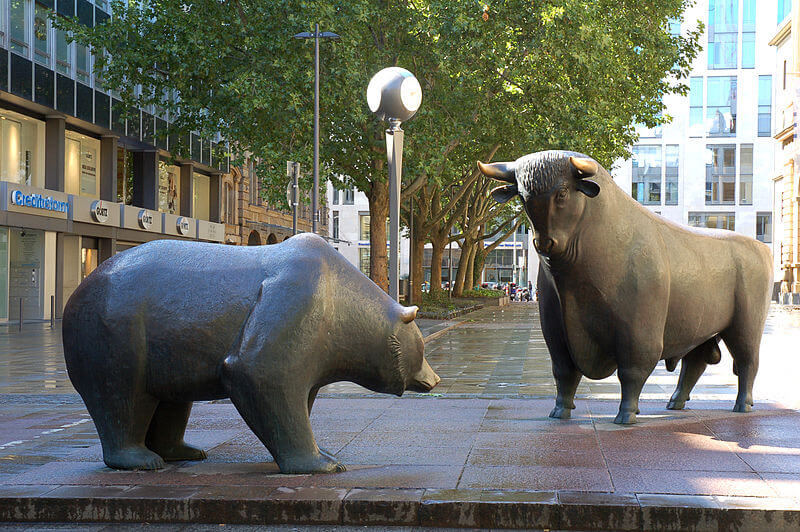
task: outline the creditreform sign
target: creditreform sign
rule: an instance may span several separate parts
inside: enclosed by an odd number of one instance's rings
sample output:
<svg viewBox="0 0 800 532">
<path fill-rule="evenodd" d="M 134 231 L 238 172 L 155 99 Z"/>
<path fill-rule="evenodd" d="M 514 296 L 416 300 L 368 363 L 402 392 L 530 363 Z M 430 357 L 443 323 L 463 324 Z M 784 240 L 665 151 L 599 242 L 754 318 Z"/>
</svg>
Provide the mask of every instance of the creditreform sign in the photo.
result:
<svg viewBox="0 0 800 532">
<path fill-rule="evenodd" d="M 0 181 L 0 210 L 28 215 L 32 215 L 67 220 L 74 210 L 68 194 L 62 192 L 43 189 L 5 181 Z"/>
<path fill-rule="evenodd" d="M 35 193 L 27 194 L 19 190 L 12 190 L 10 198 L 12 205 L 27 207 L 65 213 L 69 212 L 69 203 L 66 201 L 62 201 L 55 199 L 51 196 Z"/>
</svg>

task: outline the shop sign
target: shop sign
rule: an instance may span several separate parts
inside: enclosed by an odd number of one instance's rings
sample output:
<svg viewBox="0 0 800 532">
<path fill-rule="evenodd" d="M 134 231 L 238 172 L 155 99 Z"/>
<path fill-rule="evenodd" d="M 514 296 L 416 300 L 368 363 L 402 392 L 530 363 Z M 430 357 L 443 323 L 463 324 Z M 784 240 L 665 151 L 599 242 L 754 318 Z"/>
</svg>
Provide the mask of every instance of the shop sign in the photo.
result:
<svg viewBox="0 0 800 532">
<path fill-rule="evenodd" d="M 96 222 L 101 223 L 106 223 L 109 218 L 109 207 L 107 203 L 102 200 L 97 200 L 92 203 L 91 208 L 91 213 L 92 217 Z"/>
<path fill-rule="evenodd" d="M 141 209 L 138 215 L 138 220 L 139 224 L 143 229 L 148 230 L 150 229 L 153 223 L 154 219 L 153 214 L 145 209 Z"/>
<path fill-rule="evenodd" d="M 19 190 L 14 190 L 11 194 L 11 203 L 18 206 L 34 208 L 57 212 L 67 213 L 69 210 L 69 202 L 57 200 L 52 197 L 36 193 L 27 194 Z"/>
<path fill-rule="evenodd" d="M 190 230 L 190 225 L 188 219 L 184 217 L 179 217 L 176 221 L 176 227 L 178 232 L 182 235 L 187 235 Z"/>
</svg>

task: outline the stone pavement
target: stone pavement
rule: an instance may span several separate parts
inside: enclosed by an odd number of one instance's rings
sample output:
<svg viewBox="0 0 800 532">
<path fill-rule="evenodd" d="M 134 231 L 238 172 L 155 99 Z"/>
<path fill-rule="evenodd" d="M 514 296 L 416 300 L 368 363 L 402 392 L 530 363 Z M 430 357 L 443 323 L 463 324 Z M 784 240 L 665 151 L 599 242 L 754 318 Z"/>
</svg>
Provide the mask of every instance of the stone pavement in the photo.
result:
<svg viewBox="0 0 800 532">
<path fill-rule="evenodd" d="M 728 365 L 712 366 L 702 378 L 685 411 L 675 412 L 663 408 L 677 378 L 660 367 L 647 384 L 638 426 L 614 426 L 619 390 L 616 380 L 582 382 L 572 421 L 549 420 L 553 390 L 547 354 L 540 332 L 534 304 L 480 310 L 426 344 L 429 360 L 443 381 L 431 394 L 408 394 L 402 398 L 377 395 L 350 384 L 331 385 L 316 403 L 311 418 L 318 444 L 345 462 L 349 471 L 334 475 L 280 475 L 268 452 L 245 425 L 228 400 L 196 403 L 185 439 L 208 450 L 208 459 L 201 462 L 176 462 L 159 472 L 122 472 L 105 468 L 92 422 L 65 377 L 55 332 L 44 334 L 0 334 L 0 353 L 4 353 L 0 373 L 0 521 L 246 523 L 274 523 L 635 530 L 648 529 L 800 529 L 800 414 L 785 405 L 796 407 L 796 315 L 773 309 L 765 336 L 756 410 L 748 415 L 731 413 L 736 386 Z"/>
</svg>

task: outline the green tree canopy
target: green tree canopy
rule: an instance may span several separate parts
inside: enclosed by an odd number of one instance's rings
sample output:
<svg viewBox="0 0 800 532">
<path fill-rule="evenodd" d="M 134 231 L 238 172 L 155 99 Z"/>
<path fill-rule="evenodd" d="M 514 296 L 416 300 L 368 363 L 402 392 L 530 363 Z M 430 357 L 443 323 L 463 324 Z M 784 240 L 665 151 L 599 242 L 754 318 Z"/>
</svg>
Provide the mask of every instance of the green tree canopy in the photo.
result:
<svg viewBox="0 0 800 532">
<path fill-rule="evenodd" d="M 635 139 L 634 123 L 658 124 L 664 94 L 687 90 L 682 82 L 698 49 L 700 27 L 679 37 L 669 33 L 669 20 L 681 18 L 688 0 L 669 0 L 646 3 L 630 0 L 483 0 L 351 0 L 345 1 L 247 0 L 152 0 L 144 4 L 112 1 L 113 19 L 90 30 L 68 19 L 56 23 L 72 31 L 77 41 L 93 46 L 105 85 L 119 93 L 125 105 L 155 106 L 169 116 L 174 134 L 195 131 L 208 135 L 218 131 L 231 143 L 233 156 L 251 153 L 261 160 L 260 174 L 275 200 L 283 194 L 285 160 L 298 160 L 310 169 L 313 102 L 313 45 L 291 38 L 319 21 L 321 29 L 340 33 L 342 41 L 322 43 L 321 150 L 321 179 L 331 179 L 336 187 L 355 186 L 370 199 L 373 279 L 386 286 L 385 220 L 388 210 L 383 125 L 367 109 L 365 91 L 371 76 L 385 66 L 404 66 L 421 80 L 424 101 L 418 115 L 405 125 L 404 199 L 469 179 L 476 159 L 496 150 L 498 159 L 511 159 L 542 149 L 571 149 L 586 152 L 608 167 Z"/>
</svg>

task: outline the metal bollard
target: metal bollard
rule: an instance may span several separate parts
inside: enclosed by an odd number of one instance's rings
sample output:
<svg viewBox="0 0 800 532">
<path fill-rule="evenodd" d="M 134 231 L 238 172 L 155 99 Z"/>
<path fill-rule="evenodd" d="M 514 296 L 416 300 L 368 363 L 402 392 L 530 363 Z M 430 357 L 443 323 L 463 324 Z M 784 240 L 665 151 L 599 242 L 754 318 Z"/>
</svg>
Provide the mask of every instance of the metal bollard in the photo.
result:
<svg viewBox="0 0 800 532">
<path fill-rule="evenodd" d="M 23 298 L 19 298 L 19 325 L 18 330 L 20 331 L 22 330 L 23 318 Z"/>
<path fill-rule="evenodd" d="M 55 318 L 55 296 L 51 294 L 51 310 L 50 315 L 51 313 L 50 322 L 50 328 L 54 330 Z"/>
</svg>

